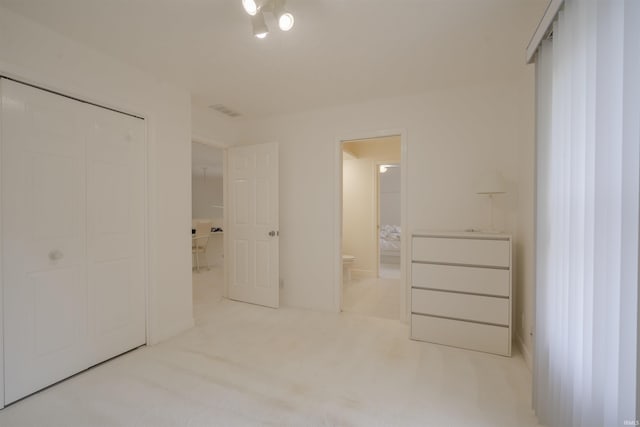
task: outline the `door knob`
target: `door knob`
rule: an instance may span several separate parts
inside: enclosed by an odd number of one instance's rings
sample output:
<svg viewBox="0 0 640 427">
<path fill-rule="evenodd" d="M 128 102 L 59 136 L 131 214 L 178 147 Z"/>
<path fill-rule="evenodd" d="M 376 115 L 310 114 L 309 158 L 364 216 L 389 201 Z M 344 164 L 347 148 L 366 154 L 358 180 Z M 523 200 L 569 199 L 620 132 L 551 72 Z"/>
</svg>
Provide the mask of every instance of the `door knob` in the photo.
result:
<svg viewBox="0 0 640 427">
<path fill-rule="evenodd" d="M 49 252 L 48 256 L 51 261 L 56 261 L 63 258 L 64 256 L 63 252 L 62 252 L 59 250 L 53 250 Z"/>
</svg>

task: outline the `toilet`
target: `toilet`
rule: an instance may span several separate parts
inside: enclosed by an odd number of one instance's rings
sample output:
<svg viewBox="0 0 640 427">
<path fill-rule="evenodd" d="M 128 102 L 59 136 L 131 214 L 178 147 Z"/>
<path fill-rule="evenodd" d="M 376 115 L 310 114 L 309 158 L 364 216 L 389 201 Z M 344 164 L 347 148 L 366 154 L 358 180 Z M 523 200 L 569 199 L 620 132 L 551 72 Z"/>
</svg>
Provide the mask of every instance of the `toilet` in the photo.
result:
<svg viewBox="0 0 640 427">
<path fill-rule="evenodd" d="M 343 281 L 347 282 L 351 281 L 351 268 L 354 263 L 356 259 L 355 256 L 351 255 L 344 254 L 342 255 L 343 269 Z"/>
</svg>

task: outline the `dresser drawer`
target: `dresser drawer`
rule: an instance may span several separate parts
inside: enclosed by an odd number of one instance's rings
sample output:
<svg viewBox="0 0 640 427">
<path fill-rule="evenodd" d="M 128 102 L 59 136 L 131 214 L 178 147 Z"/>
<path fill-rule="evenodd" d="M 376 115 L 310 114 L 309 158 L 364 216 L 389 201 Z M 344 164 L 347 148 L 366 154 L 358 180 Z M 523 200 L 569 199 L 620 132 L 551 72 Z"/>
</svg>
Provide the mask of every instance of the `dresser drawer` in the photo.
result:
<svg viewBox="0 0 640 427">
<path fill-rule="evenodd" d="M 508 240 L 479 239 L 469 238 L 424 237 L 414 236 L 412 244 L 412 260 L 416 261 L 446 263 L 487 266 L 506 267 L 510 267 L 510 245 Z"/>
<path fill-rule="evenodd" d="M 416 287 L 482 294 L 508 297 L 510 292 L 510 271 L 502 269 L 455 266 L 431 264 L 412 263 L 412 286 Z"/>
<path fill-rule="evenodd" d="M 411 325 L 411 335 L 412 339 L 425 341 L 457 347 L 492 353 L 506 356 L 510 356 L 510 339 L 508 327 L 494 326 L 483 324 L 439 318 L 412 314 Z"/>
<path fill-rule="evenodd" d="M 425 290 L 413 288 L 411 295 L 411 309 L 412 313 L 417 313 L 496 324 L 501 325 L 509 325 L 509 300 L 505 298 L 481 296 L 447 292 Z"/>
</svg>

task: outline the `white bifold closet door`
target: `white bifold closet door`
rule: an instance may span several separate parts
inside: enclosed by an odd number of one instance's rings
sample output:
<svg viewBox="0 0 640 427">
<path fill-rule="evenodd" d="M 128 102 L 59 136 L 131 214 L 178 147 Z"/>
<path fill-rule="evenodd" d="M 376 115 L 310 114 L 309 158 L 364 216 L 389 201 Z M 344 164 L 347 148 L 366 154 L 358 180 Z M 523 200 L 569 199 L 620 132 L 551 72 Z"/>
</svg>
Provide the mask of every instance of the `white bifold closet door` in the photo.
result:
<svg viewBox="0 0 640 427">
<path fill-rule="evenodd" d="M 4 293 L 4 374 L 5 404 L 10 403 L 93 365 L 145 343 L 146 337 L 144 246 L 145 237 L 144 160 L 144 121 L 136 118 L 3 79 L 1 83 L 2 105 L 1 115 L 2 169 L 2 274 Z"/>
</svg>

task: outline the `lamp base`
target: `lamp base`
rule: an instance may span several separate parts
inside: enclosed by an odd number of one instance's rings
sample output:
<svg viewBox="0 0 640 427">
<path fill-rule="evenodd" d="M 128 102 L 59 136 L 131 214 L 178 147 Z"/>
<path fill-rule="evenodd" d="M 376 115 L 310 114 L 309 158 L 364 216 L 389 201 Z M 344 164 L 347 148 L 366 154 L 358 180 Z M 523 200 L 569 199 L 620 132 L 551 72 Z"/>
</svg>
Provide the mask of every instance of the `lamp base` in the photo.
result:
<svg viewBox="0 0 640 427">
<path fill-rule="evenodd" d="M 487 234 L 503 234 L 503 231 L 501 230 L 496 230 L 493 229 L 489 230 L 480 230 L 480 232 Z"/>
</svg>

